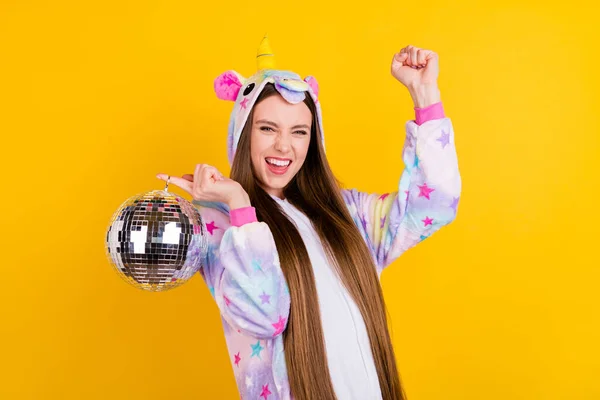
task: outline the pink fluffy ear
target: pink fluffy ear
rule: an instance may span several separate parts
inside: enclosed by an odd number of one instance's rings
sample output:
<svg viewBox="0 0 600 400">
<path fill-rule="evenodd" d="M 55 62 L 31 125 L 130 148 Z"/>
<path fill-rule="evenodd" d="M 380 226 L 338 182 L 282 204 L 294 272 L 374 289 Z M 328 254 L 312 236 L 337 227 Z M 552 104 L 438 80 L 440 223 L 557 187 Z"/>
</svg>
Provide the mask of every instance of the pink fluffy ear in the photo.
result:
<svg viewBox="0 0 600 400">
<path fill-rule="evenodd" d="M 318 97 L 319 91 L 319 86 L 317 81 L 314 77 L 310 76 L 308 76 L 303 80 L 308 83 L 314 93 L 316 97 Z"/>
<path fill-rule="evenodd" d="M 233 71 L 226 71 L 217 77 L 214 81 L 214 90 L 216 94 L 219 99 L 224 100 L 235 101 L 242 86 L 242 82 L 243 78 L 237 72 Z"/>
</svg>

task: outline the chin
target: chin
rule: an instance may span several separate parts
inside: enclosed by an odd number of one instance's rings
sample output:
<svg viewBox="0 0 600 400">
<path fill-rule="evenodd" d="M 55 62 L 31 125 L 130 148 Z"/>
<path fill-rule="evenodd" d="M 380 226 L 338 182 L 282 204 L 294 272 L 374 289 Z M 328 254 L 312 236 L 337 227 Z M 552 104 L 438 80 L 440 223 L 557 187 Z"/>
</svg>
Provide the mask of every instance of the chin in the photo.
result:
<svg viewBox="0 0 600 400">
<path fill-rule="evenodd" d="M 281 189 L 285 188 L 290 181 L 286 179 L 284 182 L 282 179 L 271 179 L 267 181 L 267 187 L 273 189 Z"/>
<path fill-rule="evenodd" d="M 262 185 L 265 190 L 272 189 L 278 190 L 282 190 L 288 185 L 291 180 L 287 176 L 277 177 L 267 176 L 266 179 L 261 179 L 261 181 Z"/>
</svg>

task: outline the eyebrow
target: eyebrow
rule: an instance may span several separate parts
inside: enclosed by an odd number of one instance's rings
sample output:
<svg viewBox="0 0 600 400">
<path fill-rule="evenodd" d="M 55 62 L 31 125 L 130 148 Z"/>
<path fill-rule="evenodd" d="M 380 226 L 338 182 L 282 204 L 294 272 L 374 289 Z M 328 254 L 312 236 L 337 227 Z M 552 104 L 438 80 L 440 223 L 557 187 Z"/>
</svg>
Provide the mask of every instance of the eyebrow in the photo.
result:
<svg viewBox="0 0 600 400">
<path fill-rule="evenodd" d="M 257 120 L 256 123 L 261 123 L 275 127 L 278 127 L 278 125 L 272 121 L 263 119 L 259 120 Z M 295 125 L 290 129 L 294 129 L 301 128 L 310 129 L 310 127 L 308 125 L 304 124 L 297 124 L 299 125 Z"/>
</svg>

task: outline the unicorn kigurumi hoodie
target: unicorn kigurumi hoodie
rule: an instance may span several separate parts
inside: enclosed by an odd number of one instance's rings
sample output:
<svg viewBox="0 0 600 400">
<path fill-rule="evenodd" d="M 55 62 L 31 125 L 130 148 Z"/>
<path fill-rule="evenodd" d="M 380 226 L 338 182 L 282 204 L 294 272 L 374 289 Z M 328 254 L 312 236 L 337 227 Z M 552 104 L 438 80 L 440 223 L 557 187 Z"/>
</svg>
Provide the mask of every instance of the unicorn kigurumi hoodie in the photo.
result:
<svg viewBox="0 0 600 400">
<path fill-rule="evenodd" d="M 290 314 L 290 294 L 280 263 L 273 235 L 265 222 L 258 221 L 253 207 L 230 210 L 225 204 L 193 201 L 203 218 L 207 228 L 209 242 L 200 273 L 219 309 L 229 357 L 241 399 L 292 400 L 287 374 L 283 336 Z M 355 189 L 341 189 L 343 199 L 374 260 L 379 278 L 383 270 L 406 251 L 454 220 L 458 207 L 461 185 L 451 120 L 445 116 L 441 102 L 424 108 L 415 108 L 415 119 L 405 122 L 405 138 L 402 152 L 398 152 L 399 179 L 396 191 L 382 194 L 361 192 Z M 352 298 L 332 271 L 318 236 L 307 217 L 286 200 L 272 196 L 286 214 L 297 226 L 309 254 L 314 271 L 329 370 L 336 395 L 338 399 L 381 399 L 381 394 L 367 334 L 362 317 Z M 234 70 L 224 72 L 215 79 L 214 87 L 217 98 L 234 102 L 228 129 L 227 149 L 229 162 L 233 163 L 240 135 L 255 101 L 267 83 L 272 83 L 285 100 L 293 104 L 302 102 L 308 94 L 316 103 L 318 123 L 323 133 L 318 83 L 314 77 L 301 77 L 294 72 L 276 69 L 275 57 L 265 36 L 259 47 L 257 57 L 258 71 L 247 79 Z"/>
</svg>

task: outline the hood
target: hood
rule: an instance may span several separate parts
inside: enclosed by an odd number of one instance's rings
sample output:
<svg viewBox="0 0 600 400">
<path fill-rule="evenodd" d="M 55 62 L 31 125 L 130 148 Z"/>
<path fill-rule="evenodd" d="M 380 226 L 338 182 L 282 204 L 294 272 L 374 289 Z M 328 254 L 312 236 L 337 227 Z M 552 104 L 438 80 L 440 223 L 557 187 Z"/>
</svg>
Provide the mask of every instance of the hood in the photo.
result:
<svg viewBox="0 0 600 400">
<path fill-rule="evenodd" d="M 260 44 L 257 53 L 257 73 L 247 78 L 234 70 L 229 70 L 219 75 L 214 81 L 214 90 L 219 99 L 235 102 L 229 119 L 227 146 L 229 164 L 232 165 L 241 133 L 250 112 L 256 100 L 267 83 L 273 83 L 276 89 L 287 102 L 294 104 L 304 101 L 307 92 L 315 103 L 317 111 L 316 119 L 321 131 L 321 139 L 324 147 L 323 129 L 320 104 L 318 100 L 319 87 L 315 78 L 311 76 L 302 78 L 295 72 L 277 69 L 275 57 L 271 49 L 268 37 L 264 36 Z"/>
</svg>

